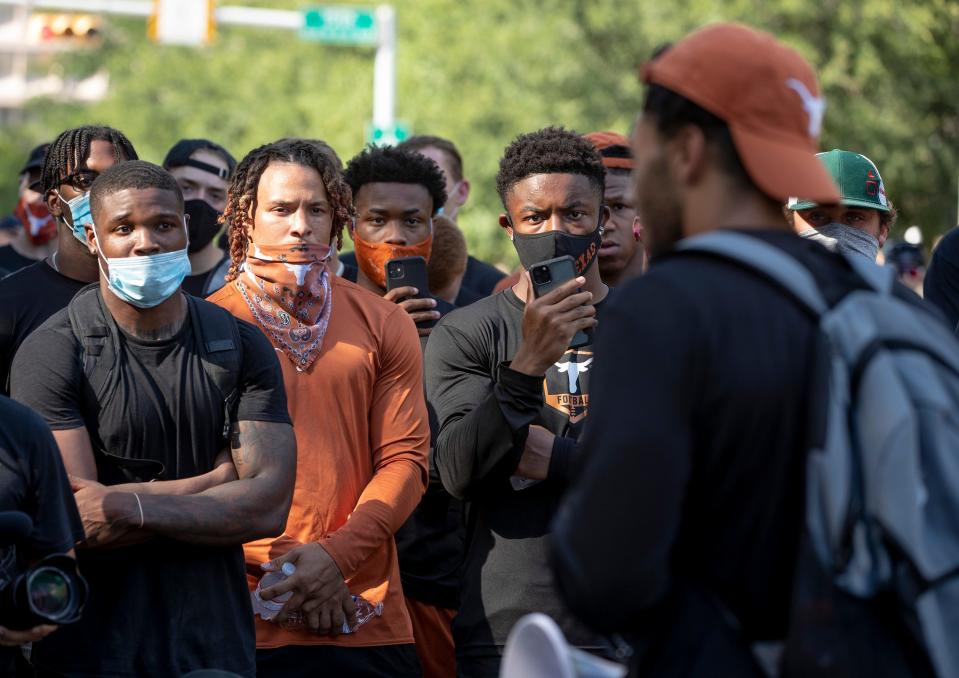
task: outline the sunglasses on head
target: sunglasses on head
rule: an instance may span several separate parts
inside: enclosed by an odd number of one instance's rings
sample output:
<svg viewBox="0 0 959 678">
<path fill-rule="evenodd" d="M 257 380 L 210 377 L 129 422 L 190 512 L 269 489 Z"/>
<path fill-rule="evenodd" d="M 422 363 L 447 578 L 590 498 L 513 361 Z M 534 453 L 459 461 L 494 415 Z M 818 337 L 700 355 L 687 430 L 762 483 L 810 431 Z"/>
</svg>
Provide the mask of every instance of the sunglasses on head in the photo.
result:
<svg viewBox="0 0 959 678">
<path fill-rule="evenodd" d="M 95 179 L 99 176 L 99 172 L 87 169 L 83 169 L 75 172 L 62 179 L 59 183 L 72 186 L 75 190 L 83 192 L 89 191 Z"/>
</svg>

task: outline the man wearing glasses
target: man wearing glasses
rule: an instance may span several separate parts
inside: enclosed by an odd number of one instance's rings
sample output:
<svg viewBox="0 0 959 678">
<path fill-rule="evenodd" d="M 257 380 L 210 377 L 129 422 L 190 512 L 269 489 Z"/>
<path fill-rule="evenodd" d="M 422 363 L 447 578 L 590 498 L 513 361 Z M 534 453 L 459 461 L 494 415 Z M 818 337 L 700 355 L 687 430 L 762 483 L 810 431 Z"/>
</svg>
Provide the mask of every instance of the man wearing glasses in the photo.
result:
<svg viewBox="0 0 959 678">
<path fill-rule="evenodd" d="M 51 257 L 15 272 L 0 281 L 0 393 L 9 394 L 9 369 L 16 351 L 27 336 L 53 314 L 66 306 L 80 288 L 99 279 L 97 258 L 90 253 L 85 243 L 84 224 L 90 221 L 89 192 L 94 179 L 102 172 L 119 162 L 138 159 L 136 152 L 127 138 L 118 130 L 101 126 L 84 126 L 62 132 L 48 149 L 40 179 L 34 189 L 43 194 L 47 207 L 57 223 L 58 238 L 57 249 Z"/>
</svg>

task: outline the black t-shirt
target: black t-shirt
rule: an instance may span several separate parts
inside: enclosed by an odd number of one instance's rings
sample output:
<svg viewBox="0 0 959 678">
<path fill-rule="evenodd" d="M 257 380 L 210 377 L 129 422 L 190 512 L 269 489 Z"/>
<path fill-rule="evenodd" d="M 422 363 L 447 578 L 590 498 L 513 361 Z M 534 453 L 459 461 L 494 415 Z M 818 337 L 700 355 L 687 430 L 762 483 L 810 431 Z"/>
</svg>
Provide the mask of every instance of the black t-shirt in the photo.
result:
<svg viewBox="0 0 959 678">
<path fill-rule="evenodd" d="M 566 486 L 570 464 L 576 453 L 576 440 L 587 418 L 593 354 L 591 345 L 568 351 L 542 379 L 515 372 L 507 366 L 521 344 L 524 304 L 509 290 L 448 314 L 432 332 L 426 353 L 426 380 L 429 405 L 435 410 L 439 432 L 435 440 L 434 463 L 447 491 L 467 502 L 467 538 L 460 606 L 454 625 L 458 660 L 480 671 L 494 671 L 511 627 L 526 613 L 540 611 L 556 619 L 571 644 L 591 648 L 600 646 L 595 638 L 575 622 L 558 599 L 547 562 L 547 540 L 552 520 Z M 525 487 L 512 477 L 522 453 L 530 424 L 542 425 L 557 436 L 547 480 Z"/>
<path fill-rule="evenodd" d="M 656 653 L 673 641 L 674 658 L 702 645 L 690 629 L 725 624 L 712 604 L 700 606 L 716 616 L 710 623 L 681 609 L 694 587 L 719 600 L 738 620 L 749 641 L 781 639 L 785 632 L 800 531 L 810 402 L 808 398 L 818 329 L 813 318 L 778 287 L 737 264 L 707 255 L 681 254 L 658 258 L 647 274 L 614 291 L 598 328 L 596 351 L 603 357 L 593 373 L 593 409 L 581 446 L 582 464 L 554 528 L 554 560 L 563 595 L 577 616 L 599 631 L 637 632 Z M 746 232 L 797 257 L 815 277 L 827 301 L 834 301 L 850 290 L 865 287 L 841 256 L 787 232 Z M 938 315 L 909 290 L 897 286 L 896 296 Z"/>
<path fill-rule="evenodd" d="M 5 394 L 9 392 L 8 379 L 9 371 L 14 355 L 26 337 L 57 311 L 65 308 L 76 292 L 87 284 L 64 276 L 55 270 L 44 261 L 39 261 L 0 280 L 0 393 Z"/>
<path fill-rule="evenodd" d="M 0 278 L 26 267 L 36 263 L 36 260 L 24 256 L 20 254 L 10 245 L 0 246 Z"/>
<path fill-rule="evenodd" d="M 241 546 L 213 547 L 157 538 L 144 544 L 121 549 L 79 551 L 79 565 L 90 583 L 91 595 L 83 619 L 36 645 L 33 661 L 43 668 L 72 675 L 178 675 L 198 668 L 220 668 L 251 676 L 254 671 L 254 629 Z M 223 445 L 224 403 L 200 362 L 197 337 L 189 313 L 182 329 L 170 340 L 151 342 L 137 340 L 121 332 L 118 356 L 101 402 L 96 400 L 83 371 L 80 344 L 71 330 L 67 308 L 52 317 L 23 343 L 11 371 L 13 396 L 38 410 L 54 430 L 86 427 L 95 448 L 126 459 L 150 459 L 164 465 L 160 480 L 180 479 L 208 472 Z M 236 419 L 290 423 L 281 373 L 274 349 L 255 326 L 238 320 L 243 354 Z M 196 300 L 197 312 L 220 312 L 204 301 Z"/>
<path fill-rule="evenodd" d="M 33 531 L 25 542 L 31 555 L 36 558 L 68 551 L 84 538 L 84 532 L 57 446 L 47 425 L 35 411 L 4 396 L 0 396 L 0 511 L 20 511 L 29 515 L 34 523 Z M 4 545 L 0 538 L 0 548 Z"/>
<path fill-rule="evenodd" d="M 187 276 L 182 283 L 182 289 L 193 296 L 201 298 L 206 298 L 224 286 L 225 282 L 224 276 L 226 271 L 223 266 L 225 262 L 229 259 L 228 253 L 224 252 L 221 258 L 211 270 L 201 274 Z M 221 278 L 217 281 L 210 280 L 217 276 Z"/>
<path fill-rule="evenodd" d="M 503 272 L 491 265 L 469 256 L 467 262 L 467 267 L 463 277 L 462 286 L 472 291 L 481 297 L 488 296 L 492 294 L 497 283 L 506 276 Z"/>
<path fill-rule="evenodd" d="M 48 427 L 38 415 L 28 408 L 0 395 L 0 511 L 19 511 L 27 514 L 33 521 L 33 530 L 27 538 L 20 540 L 17 553 L 18 558 L 11 562 L 6 559 L 8 546 L 14 541 L 14 535 L 0 535 L 0 563 L 7 563 L 10 568 L 0 572 L 0 582 L 18 575 L 32 561 L 49 555 L 67 552 L 84 537 L 84 531 L 58 449 Z M 0 675 L 13 675 L 19 650 L 15 648 L 0 648 Z"/>
<path fill-rule="evenodd" d="M 924 279 L 924 298 L 939 308 L 946 316 L 951 326 L 955 329 L 959 323 L 959 227 L 955 227 L 946 234 L 933 252 L 930 264 Z"/>
</svg>

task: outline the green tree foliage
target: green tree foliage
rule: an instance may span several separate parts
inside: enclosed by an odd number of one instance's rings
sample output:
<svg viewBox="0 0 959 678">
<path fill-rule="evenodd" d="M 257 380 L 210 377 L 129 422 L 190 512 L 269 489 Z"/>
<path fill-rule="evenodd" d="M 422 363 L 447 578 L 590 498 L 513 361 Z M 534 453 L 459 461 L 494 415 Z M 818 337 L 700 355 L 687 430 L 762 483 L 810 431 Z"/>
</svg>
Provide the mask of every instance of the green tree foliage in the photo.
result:
<svg viewBox="0 0 959 678">
<path fill-rule="evenodd" d="M 626 133 L 643 103 L 637 68 L 656 47 L 710 21 L 737 20 L 771 31 L 801 51 L 818 69 L 828 101 L 822 148 L 842 147 L 870 155 L 883 173 L 889 195 L 901 210 L 900 228 L 917 222 L 930 237 L 954 225 L 959 164 L 959 4 L 952 0 L 875 0 L 870 3 L 739 0 L 681 0 L 671 3 L 606 0 L 490 0 L 475 4 L 442 0 L 396 0 L 399 33 L 398 118 L 411 124 L 414 131 L 451 137 L 461 148 L 474 192 L 460 219 L 475 254 L 511 267 L 516 261 L 511 246 L 496 224 L 500 208 L 493 181 L 503 147 L 518 134 L 554 123 L 584 132 L 607 128 Z M 225 144 L 239 156 L 259 144 L 290 135 L 324 138 L 346 159 L 362 148 L 372 103 L 372 49 L 324 46 L 299 40 L 297 34 L 222 26 L 214 45 L 199 49 L 155 45 L 146 40 L 143 21 L 110 19 L 103 47 L 34 63 L 35 68 L 82 75 L 106 67 L 112 80 L 107 99 L 85 106 L 32 102 L 25 124 L 0 130 L 0 169 L 8 178 L 3 205 L 12 204 L 14 173 L 30 146 L 70 126 L 95 121 L 113 125 L 128 133 L 143 158 L 159 162 L 170 144 L 181 137 L 206 136 Z M 220 2 L 294 9 L 305 5 L 299 0 Z"/>
</svg>

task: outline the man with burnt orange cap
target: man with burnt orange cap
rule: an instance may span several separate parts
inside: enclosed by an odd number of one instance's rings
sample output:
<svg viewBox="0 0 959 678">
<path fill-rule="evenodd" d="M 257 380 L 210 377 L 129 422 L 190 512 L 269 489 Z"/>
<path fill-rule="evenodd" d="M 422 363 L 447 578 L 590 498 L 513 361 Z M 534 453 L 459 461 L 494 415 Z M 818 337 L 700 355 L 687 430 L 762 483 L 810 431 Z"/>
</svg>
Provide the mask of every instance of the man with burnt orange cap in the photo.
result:
<svg viewBox="0 0 959 678">
<path fill-rule="evenodd" d="M 604 283 L 611 287 L 616 287 L 642 273 L 645 258 L 640 238 L 641 229 L 629 186 L 630 174 L 634 164 L 629 140 L 624 136 L 608 130 L 583 135 L 599 150 L 605 170 L 604 202 L 610 208 L 610 217 L 606 224 L 598 259 L 599 270 Z"/>
<path fill-rule="evenodd" d="M 735 239 L 740 247 L 770 248 L 801 263 L 824 291 L 840 294 L 862 284 L 843 257 L 793 233 L 782 217 L 781 204 L 791 195 L 809 195 L 818 203 L 836 203 L 840 194 L 815 154 L 825 105 L 814 71 L 799 54 L 766 34 L 741 25 L 719 24 L 700 29 L 660 53 L 641 72 L 648 87 L 643 111 L 633 134 L 634 194 L 650 262 L 650 271 L 612 294 L 598 330 L 590 412 L 578 481 L 565 498 L 554 526 L 553 565 L 560 592 L 572 612 L 595 631 L 623 633 L 635 646 L 633 671 L 644 676 L 682 675 L 763 676 L 750 645 L 785 638 L 802 525 L 810 382 L 818 329 L 816 321 L 778 286 L 723 256 L 684 251 L 700 237 Z"/>
</svg>

